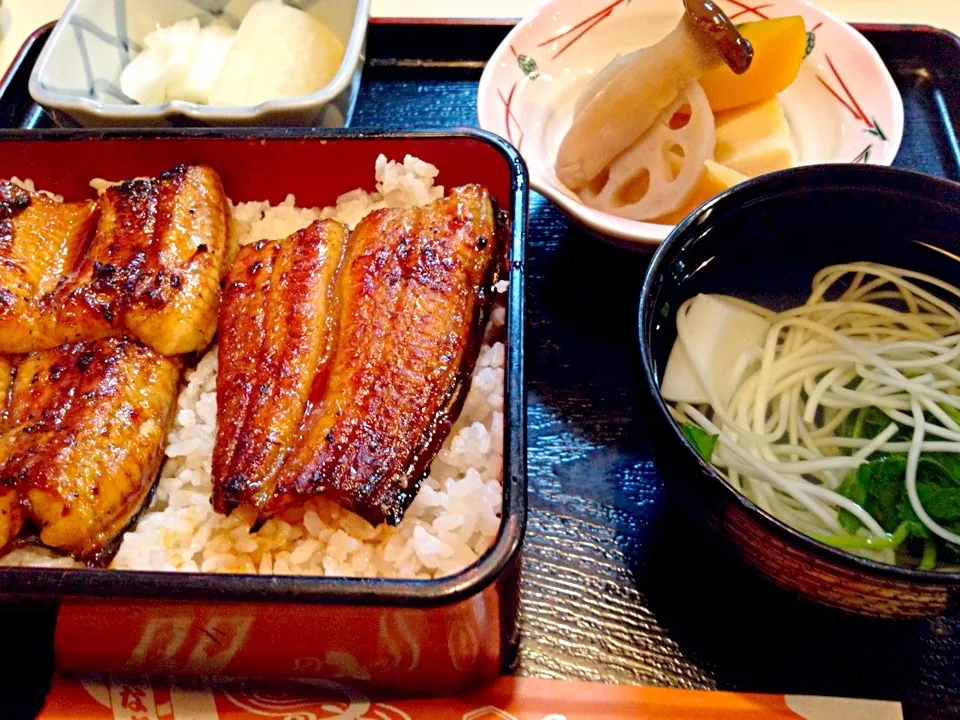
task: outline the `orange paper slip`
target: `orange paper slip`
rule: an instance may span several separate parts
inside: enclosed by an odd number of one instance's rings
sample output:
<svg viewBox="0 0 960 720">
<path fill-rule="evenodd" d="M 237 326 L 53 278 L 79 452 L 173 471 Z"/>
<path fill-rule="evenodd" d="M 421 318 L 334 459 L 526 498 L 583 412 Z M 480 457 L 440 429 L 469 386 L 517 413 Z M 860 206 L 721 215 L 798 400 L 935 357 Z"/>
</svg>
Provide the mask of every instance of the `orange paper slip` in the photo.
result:
<svg viewBox="0 0 960 720">
<path fill-rule="evenodd" d="M 261 686 L 249 684 L 232 688 L 174 687 L 114 677 L 78 678 L 58 674 L 38 720 L 249 720 L 284 717 L 288 720 L 621 720 L 685 720 L 696 718 L 722 720 L 903 720 L 900 703 L 807 696 L 747 694 L 640 687 L 506 677 L 474 693 L 447 699 L 374 700 L 346 684 L 317 681 L 277 683 Z"/>
</svg>

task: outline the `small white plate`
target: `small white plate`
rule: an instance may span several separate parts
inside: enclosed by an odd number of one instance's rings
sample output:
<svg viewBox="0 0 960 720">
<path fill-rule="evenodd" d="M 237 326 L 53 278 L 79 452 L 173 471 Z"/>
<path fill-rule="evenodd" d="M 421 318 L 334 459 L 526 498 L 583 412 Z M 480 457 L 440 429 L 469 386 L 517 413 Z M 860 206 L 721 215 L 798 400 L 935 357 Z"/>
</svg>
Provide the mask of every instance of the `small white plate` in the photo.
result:
<svg viewBox="0 0 960 720">
<path fill-rule="evenodd" d="M 513 29 L 488 62 L 479 86 L 478 111 L 480 126 L 505 138 L 518 148 L 528 165 L 532 186 L 553 201 L 589 231 L 622 244 L 652 249 L 667 237 L 673 226 L 624 219 L 587 207 L 557 179 L 553 168 L 558 148 L 571 123 L 572 108 L 583 86 L 616 55 L 654 44 L 676 26 L 684 9 L 680 0 L 551 0 Z M 891 164 L 902 141 L 904 116 L 902 99 L 879 55 L 863 36 L 843 21 L 803 0 L 717 0 L 720 6 L 735 23 L 800 14 L 808 29 L 808 53 L 796 81 L 780 95 L 797 150 L 799 164 L 850 163 Z"/>
<path fill-rule="evenodd" d="M 215 106 L 177 100 L 155 105 L 139 105 L 129 98 L 118 87 L 123 69 L 142 48 L 143 39 L 158 27 L 166 27 L 180 21 L 197 18 L 203 26 L 216 19 L 236 28 L 254 0 L 71 0 L 40 53 L 29 80 L 29 91 L 34 100 L 53 115 L 58 124 L 91 127 L 232 126 L 300 126 L 343 127 L 349 120 L 358 93 L 371 0 L 338 0 L 334 2 L 299 2 L 288 0 L 324 23 L 345 44 L 344 56 L 337 74 L 325 87 L 310 95 L 269 100 L 254 106 Z"/>
</svg>

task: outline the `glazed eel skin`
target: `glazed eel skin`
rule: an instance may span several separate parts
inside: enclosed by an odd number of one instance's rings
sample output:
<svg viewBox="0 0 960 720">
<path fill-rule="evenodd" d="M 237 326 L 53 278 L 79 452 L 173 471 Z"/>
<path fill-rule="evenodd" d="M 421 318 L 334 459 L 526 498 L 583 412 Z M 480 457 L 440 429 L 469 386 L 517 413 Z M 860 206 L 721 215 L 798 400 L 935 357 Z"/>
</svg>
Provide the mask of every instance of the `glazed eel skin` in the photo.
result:
<svg viewBox="0 0 960 720">
<path fill-rule="evenodd" d="M 256 506 L 261 521 L 319 496 L 329 499 L 374 524 L 399 524 L 460 408 L 482 340 L 502 248 L 491 197 L 485 188 L 469 185 L 453 189 L 447 197 L 421 208 L 376 210 L 365 218 L 350 235 L 342 262 L 332 282 L 325 316 L 318 313 L 310 319 L 312 346 L 331 348 L 328 360 L 321 350 L 319 363 L 302 365 L 292 359 L 303 354 L 284 352 L 282 366 L 299 379 L 296 409 L 286 404 L 289 397 L 275 385 L 256 401 L 284 409 L 275 424 L 268 413 L 239 432 L 235 399 L 221 403 L 214 469 L 215 507 L 225 513 L 244 502 Z M 250 384 L 273 344 L 293 348 L 300 337 L 288 329 L 265 343 L 260 334 L 244 331 L 239 320 L 244 313 L 228 285 L 222 317 L 218 394 L 220 398 Z M 283 453 L 258 475 L 246 474 L 216 460 L 217 454 L 247 443 L 259 443 L 276 426 L 283 429 Z M 264 251 L 264 246 L 246 256 L 243 248 L 235 273 L 244 273 L 266 259 L 254 260 L 251 254 Z M 270 295 L 269 283 L 251 281 L 250 292 L 257 296 Z M 310 388 L 308 403 L 301 402 L 308 377 Z M 313 288 L 322 294 L 328 289 L 320 283 Z M 296 432 L 290 432 L 293 417 L 298 419 Z M 225 348 L 227 337 L 236 347 Z M 252 432 L 262 422 L 258 435 Z"/>
<path fill-rule="evenodd" d="M 333 331 L 330 315 L 331 282 L 341 260 L 347 236 L 346 228 L 334 221 L 318 221 L 282 241 L 262 241 L 242 248 L 225 284 L 218 351 L 218 433 L 213 459 L 214 491 L 212 501 L 217 512 L 228 512 L 246 502 L 262 508 L 273 489 L 273 480 L 290 447 L 298 440 L 300 425 L 313 388 L 322 384 L 332 351 Z"/>
<path fill-rule="evenodd" d="M 14 367 L 13 362 L 8 358 L 0 355 L 0 433 L 4 428 L 10 388 L 12 384 Z"/>
<path fill-rule="evenodd" d="M 22 352 L 30 349 L 30 340 L 23 337 L 30 318 L 39 311 L 38 300 L 56 288 L 61 279 L 73 270 L 87 247 L 99 216 L 99 207 L 95 201 L 60 203 L 41 193 L 30 192 L 8 181 L 0 181 L 0 344 L 6 352 Z"/>
<path fill-rule="evenodd" d="M 180 166 L 153 179 L 131 180 L 106 189 L 96 203 L 59 204 L 33 193 L 26 204 L 20 197 L 0 203 L 0 353 L 23 353 L 52 348 L 61 344 L 129 334 L 160 353 L 171 356 L 201 350 L 211 342 L 217 327 L 221 280 L 236 255 L 230 208 L 218 174 L 206 166 Z M 95 220 L 95 233 L 89 238 Z"/>
<path fill-rule="evenodd" d="M 163 456 L 163 448 L 175 411 L 182 361 L 163 356 L 127 338 L 107 338 L 31 353 L 20 362 L 13 380 L 5 422 L 0 427 L 0 551 L 6 551 L 30 519 L 39 529 L 41 543 L 96 565 L 111 549 L 111 544 L 141 511 L 154 485 Z"/>
</svg>

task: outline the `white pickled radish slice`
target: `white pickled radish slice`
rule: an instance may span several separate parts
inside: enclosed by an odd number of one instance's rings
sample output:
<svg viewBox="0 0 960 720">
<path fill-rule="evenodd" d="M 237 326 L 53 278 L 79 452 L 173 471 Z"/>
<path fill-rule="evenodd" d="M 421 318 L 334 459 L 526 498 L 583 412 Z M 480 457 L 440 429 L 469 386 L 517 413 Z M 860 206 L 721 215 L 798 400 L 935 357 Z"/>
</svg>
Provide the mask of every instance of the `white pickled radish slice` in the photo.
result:
<svg viewBox="0 0 960 720">
<path fill-rule="evenodd" d="M 638 142 L 615 159 L 606 170 L 580 192 L 581 199 L 588 206 L 614 215 L 640 221 L 654 219 L 681 207 L 696 187 L 704 168 L 704 162 L 712 157 L 716 141 L 714 118 L 705 93 L 698 83 L 693 83 L 681 92 L 676 101 L 659 115 L 653 125 Z M 675 129 L 670 127 L 672 117 L 686 105 L 690 107 L 690 118 L 685 126 Z M 671 152 L 683 156 L 682 166 L 675 177 L 669 156 Z"/>
</svg>

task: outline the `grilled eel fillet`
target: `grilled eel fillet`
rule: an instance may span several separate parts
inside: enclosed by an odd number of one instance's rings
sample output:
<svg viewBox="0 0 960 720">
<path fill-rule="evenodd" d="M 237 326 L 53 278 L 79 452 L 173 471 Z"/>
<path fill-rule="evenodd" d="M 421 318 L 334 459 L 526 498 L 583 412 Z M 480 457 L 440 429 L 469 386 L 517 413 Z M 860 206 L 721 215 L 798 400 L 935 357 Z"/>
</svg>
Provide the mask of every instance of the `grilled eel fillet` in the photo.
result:
<svg viewBox="0 0 960 720">
<path fill-rule="evenodd" d="M 227 512 L 235 502 L 247 501 L 257 506 L 262 520 L 316 496 L 325 496 L 374 524 L 399 522 L 457 414 L 482 338 L 492 281 L 500 254 L 493 207 L 488 192 L 477 185 L 454 189 L 449 197 L 419 209 L 376 211 L 363 220 L 352 234 L 334 285 L 331 307 L 336 340 L 330 364 L 320 363 L 312 380 L 311 403 L 305 409 L 295 441 L 285 455 L 274 478 L 243 489 L 244 477 L 214 469 L 214 483 L 232 502 L 222 503 Z M 257 355 L 268 345 L 252 343 L 246 358 L 240 349 L 220 356 L 223 393 L 243 387 L 235 378 L 244 372 L 243 363 L 258 367 Z M 231 333 L 243 344 L 236 318 L 226 313 L 221 320 L 221 336 Z M 222 422 L 217 444 L 228 446 L 235 432 L 229 421 Z M 280 334 L 269 342 L 291 343 L 295 336 Z M 266 424 L 259 437 L 269 432 L 271 417 L 265 416 L 259 421 Z M 326 320 L 318 315 L 313 318 L 314 331 Z M 270 388 L 271 403 L 284 396 Z M 251 436 L 239 432 L 237 443 Z"/>
<path fill-rule="evenodd" d="M 337 221 L 319 221 L 281 241 L 263 241 L 242 248 L 224 286 L 219 342 L 218 403 L 218 433 L 213 459 L 214 490 L 212 503 L 217 511 L 228 513 L 242 503 L 262 504 L 273 488 L 272 481 L 289 448 L 298 438 L 300 424 L 313 387 L 319 383 L 332 353 L 332 332 L 329 307 L 331 282 L 341 260 L 347 236 L 346 229 Z"/>
<path fill-rule="evenodd" d="M 93 241 L 74 272 L 61 280 L 57 287 L 22 307 L 20 313 L 4 318 L 10 324 L 0 336 L 0 352 L 17 353 L 51 348 L 61 344 L 129 334 L 165 356 L 201 350 L 209 344 L 216 330 L 220 280 L 234 259 L 236 250 L 229 205 L 217 173 L 206 166 L 180 166 L 154 179 L 129 181 L 107 189 L 99 199 L 100 216 Z"/>
<path fill-rule="evenodd" d="M 182 361 L 164 357 L 127 338 L 106 338 L 33 353 L 21 361 L 15 376 L 5 430 L 0 436 L 0 548 L 6 548 L 19 533 L 28 517 L 38 525 L 42 543 L 95 563 L 141 509 L 155 483 L 166 438 L 175 410 Z"/>
<path fill-rule="evenodd" d="M 9 351 L 21 344 L 17 337 L 24 331 L 24 318 L 35 312 L 38 299 L 53 290 L 64 275 L 73 270 L 88 244 L 99 214 L 97 202 L 60 203 L 41 193 L 29 192 L 7 181 L 0 181 L 0 345 Z"/>
<path fill-rule="evenodd" d="M 376 211 L 360 222 L 352 236 L 338 281 L 339 316 L 337 345 L 323 399 L 306 419 L 300 443 L 279 473 L 276 490 L 264 508 L 267 517 L 315 496 L 325 496 L 373 523 L 398 524 L 459 411 L 482 340 L 498 258 L 502 256 L 492 202 L 486 189 L 472 185 L 453 189 L 448 197 L 418 209 Z"/>
</svg>

